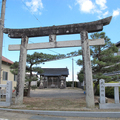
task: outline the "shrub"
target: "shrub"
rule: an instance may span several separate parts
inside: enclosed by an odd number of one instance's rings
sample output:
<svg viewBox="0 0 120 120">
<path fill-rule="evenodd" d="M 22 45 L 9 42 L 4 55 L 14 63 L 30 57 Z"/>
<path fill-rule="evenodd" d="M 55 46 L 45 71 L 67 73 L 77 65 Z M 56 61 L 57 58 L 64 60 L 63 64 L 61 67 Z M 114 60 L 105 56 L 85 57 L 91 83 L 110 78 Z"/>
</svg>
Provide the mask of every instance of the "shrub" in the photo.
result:
<svg viewBox="0 0 120 120">
<path fill-rule="evenodd" d="M 66 81 L 66 87 L 72 87 L 72 81 Z M 74 81 L 74 87 L 78 87 L 78 82 Z"/>
<path fill-rule="evenodd" d="M 34 85 L 30 87 L 32 88 L 30 89 L 34 90 L 38 87 L 35 85 Z"/>
</svg>

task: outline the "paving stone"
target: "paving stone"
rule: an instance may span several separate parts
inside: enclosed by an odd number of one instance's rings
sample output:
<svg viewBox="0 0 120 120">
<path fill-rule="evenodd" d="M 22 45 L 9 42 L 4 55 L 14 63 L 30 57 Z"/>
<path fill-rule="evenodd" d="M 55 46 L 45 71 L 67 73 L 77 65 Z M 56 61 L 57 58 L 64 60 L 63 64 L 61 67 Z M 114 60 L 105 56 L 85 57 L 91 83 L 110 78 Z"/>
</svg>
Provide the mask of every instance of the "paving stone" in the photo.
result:
<svg viewBox="0 0 120 120">
<path fill-rule="evenodd" d="M 66 120 L 66 118 L 53 117 L 40 116 L 34 116 L 30 117 L 30 119 L 39 120 Z"/>
</svg>

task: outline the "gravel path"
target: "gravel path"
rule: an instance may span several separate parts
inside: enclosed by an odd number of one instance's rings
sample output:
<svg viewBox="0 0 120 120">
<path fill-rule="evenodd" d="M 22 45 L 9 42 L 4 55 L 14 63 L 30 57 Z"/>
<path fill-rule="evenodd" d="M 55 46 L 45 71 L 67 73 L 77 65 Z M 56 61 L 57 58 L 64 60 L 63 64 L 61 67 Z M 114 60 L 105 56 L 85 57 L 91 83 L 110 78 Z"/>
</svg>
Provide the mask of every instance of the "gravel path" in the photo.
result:
<svg viewBox="0 0 120 120">
<path fill-rule="evenodd" d="M 45 88 L 47 89 L 41 89 L 31 90 L 30 96 L 33 97 L 38 97 L 53 98 L 73 98 L 77 99 L 78 97 L 78 99 L 82 97 L 85 97 L 84 91 L 83 90 L 78 88 L 72 89 L 73 88 L 69 89 L 71 88 L 61 89 L 49 89 Z"/>
</svg>

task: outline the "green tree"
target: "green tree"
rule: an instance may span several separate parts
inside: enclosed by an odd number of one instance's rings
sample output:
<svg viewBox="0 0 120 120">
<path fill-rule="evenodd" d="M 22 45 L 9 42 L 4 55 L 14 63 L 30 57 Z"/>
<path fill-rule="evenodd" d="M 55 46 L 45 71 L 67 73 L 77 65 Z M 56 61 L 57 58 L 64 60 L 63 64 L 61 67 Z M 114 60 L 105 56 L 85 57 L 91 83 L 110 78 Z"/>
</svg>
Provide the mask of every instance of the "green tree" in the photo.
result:
<svg viewBox="0 0 120 120">
<path fill-rule="evenodd" d="M 83 67 L 77 75 L 78 80 L 81 82 L 83 82 L 84 78 Z"/>
<path fill-rule="evenodd" d="M 27 58 L 26 62 L 27 62 L 26 68 L 26 72 L 30 73 L 28 74 L 30 75 L 26 75 L 26 79 L 25 82 L 28 82 L 28 89 L 27 96 L 30 97 L 30 93 L 31 81 L 37 81 L 38 79 L 38 77 L 33 75 L 33 72 L 37 72 L 41 73 L 42 71 L 43 70 L 39 67 L 37 67 L 38 64 L 43 63 L 44 60 L 46 60 L 46 55 L 48 57 L 45 53 L 45 55 L 42 53 L 37 53 L 35 52 L 34 54 L 30 55 L 28 53 Z M 10 68 L 11 68 L 11 72 L 16 75 L 17 75 L 18 71 L 18 62 L 14 62 L 16 63 L 12 64 Z"/>
<path fill-rule="evenodd" d="M 111 76 L 107 76 L 103 74 L 106 73 L 114 71 L 120 70 L 120 56 L 113 56 L 115 55 L 113 54 L 118 52 L 118 48 L 113 44 L 111 43 L 110 38 L 107 37 L 104 32 L 100 32 L 102 33 L 97 33 L 91 34 L 91 38 L 94 39 L 99 39 L 104 38 L 105 42 L 105 45 L 95 46 L 90 47 L 91 49 L 91 53 L 92 61 L 91 59 L 92 69 L 93 75 L 93 79 L 95 79 L 94 84 L 94 93 L 96 92 L 98 84 L 99 84 L 99 80 L 101 79 L 105 79 L 106 82 L 108 82 L 114 79 L 116 77 Z M 77 62 L 78 65 L 82 65 L 83 61 L 79 59 Z"/>
</svg>

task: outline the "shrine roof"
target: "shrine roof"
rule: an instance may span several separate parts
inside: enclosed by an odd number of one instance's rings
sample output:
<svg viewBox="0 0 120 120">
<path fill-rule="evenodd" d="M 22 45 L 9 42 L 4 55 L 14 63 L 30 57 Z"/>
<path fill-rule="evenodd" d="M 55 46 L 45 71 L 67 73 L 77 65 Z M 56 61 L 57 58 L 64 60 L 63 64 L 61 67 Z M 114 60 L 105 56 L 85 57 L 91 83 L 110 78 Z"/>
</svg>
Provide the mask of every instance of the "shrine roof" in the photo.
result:
<svg viewBox="0 0 120 120">
<path fill-rule="evenodd" d="M 44 73 L 39 73 L 40 75 L 47 76 L 68 76 L 69 74 L 69 72 L 67 68 L 42 68 L 43 72 Z"/>
</svg>

